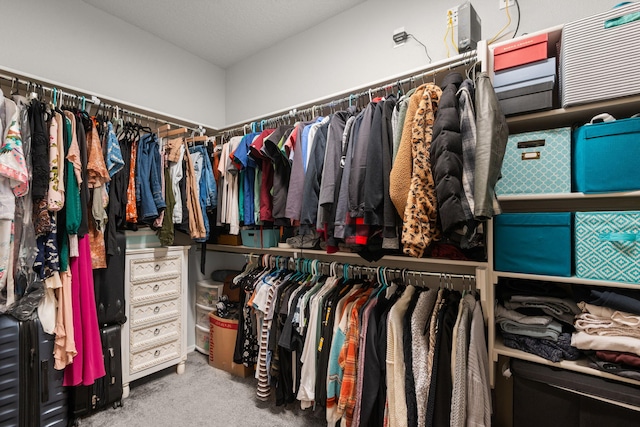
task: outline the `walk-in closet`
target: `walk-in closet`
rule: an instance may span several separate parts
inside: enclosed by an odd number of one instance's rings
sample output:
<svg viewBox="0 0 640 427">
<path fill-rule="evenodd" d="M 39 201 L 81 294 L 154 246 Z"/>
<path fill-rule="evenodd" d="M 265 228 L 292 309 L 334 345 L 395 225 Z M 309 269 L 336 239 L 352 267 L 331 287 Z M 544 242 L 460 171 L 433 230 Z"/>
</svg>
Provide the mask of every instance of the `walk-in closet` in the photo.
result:
<svg viewBox="0 0 640 427">
<path fill-rule="evenodd" d="M 640 3 L 608 1 L 447 0 L 213 1 L 1 0 L 5 39 L 0 55 L 0 426 L 282 426 L 411 427 L 416 426 L 577 427 L 637 425 L 640 408 L 640 183 L 636 160 L 640 155 L 640 79 L 635 71 L 640 53 Z"/>
</svg>

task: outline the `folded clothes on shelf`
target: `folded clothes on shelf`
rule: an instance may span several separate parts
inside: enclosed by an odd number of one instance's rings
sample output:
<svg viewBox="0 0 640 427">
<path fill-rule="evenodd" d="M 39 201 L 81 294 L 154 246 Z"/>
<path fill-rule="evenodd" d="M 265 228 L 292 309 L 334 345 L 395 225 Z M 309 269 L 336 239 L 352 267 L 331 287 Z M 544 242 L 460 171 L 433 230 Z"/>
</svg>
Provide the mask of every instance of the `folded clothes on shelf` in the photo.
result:
<svg viewBox="0 0 640 427">
<path fill-rule="evenodd" d="M 502 331 L 516 335 L 540 339 L 544 339 L 556 342 L 562 332 L 562 325 L 556 321 L 552 321 L 547 325 L 536 325 L 524 324 L 506 319 L 502 319 L 497 322 L 502 330 Z"/>
<path fill-rule="evenodd" d="M 606 336 L 626 336 L 640 339 L 640 316 L 603 307 L 582 302 L 578 304 L 583 312 L 576 316 L 575 325 L 576 330 L 588 333 L 588 334 Z"/>
<path fill-rule="evenodd" d="M 539 339 L 502 332 L 502 335 L 505 346 L 536 355 L 553 362 L 559 362 L 563 360 L 578 360 L 581 356 L 581 352 L 576 348 L 571 345 L 571 333 L 561 333 L 556 342 L 543 339 Z"/>
<path fill-rule="evenodd" d="M 609 350 L 614 351 L 627 352 L 640 355 L 640 339 L 624 336 L 602 336 L 589 334 L 585 332 L 577 331 L 571 335 L 571 344 L 577 348 L 584 350 Z"/>
<path fill-rule="evenodd" d="M 507 301 L 505 301 L 504 306 L 509 309 L 516 310 L 522 308 L 537 308 L 541 310 L 546 314 L 564 323 L 573 324 L 574 316 L 580 313 L 581 311 L 575 302 L 568 298 L 546 297 L 540 296 L 514 295 Z"/>
</svg>

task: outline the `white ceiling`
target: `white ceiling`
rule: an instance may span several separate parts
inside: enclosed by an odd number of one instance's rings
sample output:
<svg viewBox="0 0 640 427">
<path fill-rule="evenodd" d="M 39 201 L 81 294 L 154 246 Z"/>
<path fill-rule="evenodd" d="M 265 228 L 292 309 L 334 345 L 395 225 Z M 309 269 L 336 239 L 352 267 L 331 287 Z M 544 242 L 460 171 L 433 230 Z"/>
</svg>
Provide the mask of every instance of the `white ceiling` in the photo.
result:
<svg viewBox="0 0 640 427">
<path fill-rule="evenodd" d="M 225 69 L 239 61 L 252 55 L 267 47 L 301 32 L 364 1 L 359 0 L 164 0 L 84 0 L 83 1 L 181 48 L 213 64 Z"/>
</svg>

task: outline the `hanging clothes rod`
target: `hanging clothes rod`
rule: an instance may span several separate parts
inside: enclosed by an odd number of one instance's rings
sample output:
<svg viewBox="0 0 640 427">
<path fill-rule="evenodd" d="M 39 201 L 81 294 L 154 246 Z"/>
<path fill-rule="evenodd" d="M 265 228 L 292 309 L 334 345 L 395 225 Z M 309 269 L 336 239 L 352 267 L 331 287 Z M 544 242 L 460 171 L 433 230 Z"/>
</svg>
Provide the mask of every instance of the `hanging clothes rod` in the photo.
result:
<svg viewBox="0 0 640 427">
<path fill-rule="evenodd" d="M 117 114 L 121 114 L 132 118 L 136 118 L 150 122 L 162 123 L 181 128 L 186 128 L 194 132 L 205 133 L 204 127 L 198 124 L 194 127 L 181 124 L 155 116 L 145 114 L 122 107 L 117 104 L 104 102 L 94 95 L 82 94 L 75 90 L 70 90 L 66 88 L 41 84 L 18 76 L 18 74 L 12 75 L 0 73 L 0 78 L 10 83 L 12 90 L 17 86 L 21 85 L 26 86 L 26 90 L 37 94 L 46 96 L 47 91 L 52 102 L 55 96 L 58 102 L 65 98 L 70 98 L 77 103 L 84 102 L 99 106 L 99 108 L 110 110 Z"/>
<path fill-rule="evenodd" d="M 250 132 L 263 130 L 265 126 L 270 127 L 274 126 L 279 122 L 285 122 L 298 119 L 302 116 L 316 116 L 321 114 L 323 109 L 328 109 L 332 110 L 337 107 L 344 104 L 348 105 L 353 102 L 359 99 L 367 96 L 373 99 L 374 95 L 379 92 L 387 92 L 395 88 L 399 89 L 404 85 L 408 83 L 415 83 L 418 79 L 423 81 L 427 77 L 433 76 L 434 81 L 437 74 L 463 66 L 473 64 L 474 68 L 479 62 L 476 49 L 459 55 L 462 58 L 441 66 L 423 71 L 401 79 L 390 79 L 384 84 L 374 87 L 342 97 L 336 98 L 320 104 L 308 106 L 304 108 L 292 108 L 282 114 L 269 116 L 263 119 L 256 120 L 246 123 L 241 126 L 235 126 L 221 129 L 216 133 L 219 135 L 231 135 L 239 133 L 246 134 L 248 130 Z"/>
<path fill-rule="evenodd" d="M 386 267 L 372 267 L 346 263 L 332 262 L 324 262 L 316 259 L 298 258 L 265 254 L 249 254 L 244 256 L 249 260 L 257 259 L 263 267 L 270 267 L 295 266 L 291 269 L 302 269 L 306 271 L 328 269 L 332 274 L 341 269 L 354 273 L 360 273 L 367 272 L 375 274 L 383 273 L 396 275 L 404 277 L 408 275 L 419 278 L 426 277 L 436 278 L 443 280 L 459 279 L 465 281 L 475 281 L 475 274 L 458 274 L 442 272 L 428 272 L 406 269 L 402 269 Z"/>
</svg>

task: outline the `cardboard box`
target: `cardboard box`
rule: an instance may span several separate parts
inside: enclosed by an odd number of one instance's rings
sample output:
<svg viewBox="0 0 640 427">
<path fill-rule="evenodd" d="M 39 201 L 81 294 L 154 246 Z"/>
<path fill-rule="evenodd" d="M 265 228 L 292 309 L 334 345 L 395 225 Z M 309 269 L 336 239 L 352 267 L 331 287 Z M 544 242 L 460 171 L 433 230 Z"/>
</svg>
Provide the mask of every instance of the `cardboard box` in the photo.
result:
<svg viewBox="0 0 640 427">
<path fill-rule="evenodd" d="M 216 368 L 224 370 L 234 375 L 242 377 L 246 377 L 252 374 L 253 368 L 248 368 L 241 364 L 240 365 L 233 363 L 233 357 L 235 346 L 239 320 L 221 318 L 212 313 L 209 316 L 210 321 L 209 364 Z"/>
<path fill-rule="evenodd" d="M 553 90 L 555 86 L 555 75 L 548 76 L 539 78 L 520 82 L 495 88 L 496 95 L 499 100 L 507 99 L 525 95 Z"/>
<path fill-rule="evenodd" d="M 217 237 L 217 243 L 222 245 L 241 246 L 242 244 L 242 239 L 240 235 L 222 234 Z"/>
<path fill-rule="evenodd" d="M 550 90 L 499 100 L 500 107 L 504 115 L 511 115 L 539 111 L 549 110 L 553 108 L 553 102 L 554 98 L 553 94 L 554 90 Z"/>
<path fill-rule="evenodd" d="M 493 84 L 494 88 L 498 88 L 505 86 L 549 76 L 556 76 L 556 57 L 551 58 L 524 65 L 495 73 Z"/>
<path fill-rule="evenodd" d="M 546 33 L 524 39 L 514 41 L 514 42 L 498 47 L 494 50 L 494 71 L 498 71 L 526 64 L 545 59 L 548 57 L 548 35 Z"/>
</svg>

